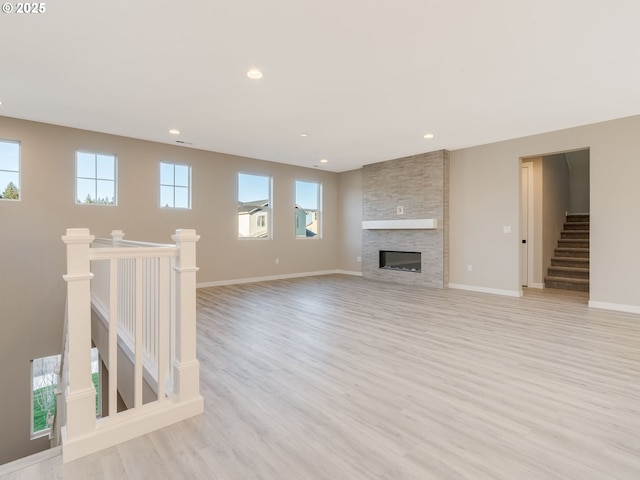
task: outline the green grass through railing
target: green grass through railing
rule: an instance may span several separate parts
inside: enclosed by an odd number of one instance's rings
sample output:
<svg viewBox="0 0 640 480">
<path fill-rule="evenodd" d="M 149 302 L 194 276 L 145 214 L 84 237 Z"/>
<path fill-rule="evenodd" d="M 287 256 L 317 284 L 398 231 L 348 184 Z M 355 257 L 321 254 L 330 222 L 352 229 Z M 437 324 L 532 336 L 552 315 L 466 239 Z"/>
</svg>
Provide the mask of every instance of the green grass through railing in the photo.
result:
<svg viewBox="0 0 640 480">
<path fill-rule="evenodd" d="M 52 416 L 54 415 L 56 406 L 56 401 L 54 393 L 56 385 L 52 385 L 38 389 L 33 392 L 34 397 L 33 406 L 33 433 L 48 429 L 47 421 L 48 413 Z M 53 403 L 49 409 L 43 409 L 35 400 L 38 395 L 47 394 L 47 393 L 53 395 Z M 99 414 L 99 373 L 97 372 L 92 374 L 92 379 L 96 392 L 96 414 Z"/>
</svg>

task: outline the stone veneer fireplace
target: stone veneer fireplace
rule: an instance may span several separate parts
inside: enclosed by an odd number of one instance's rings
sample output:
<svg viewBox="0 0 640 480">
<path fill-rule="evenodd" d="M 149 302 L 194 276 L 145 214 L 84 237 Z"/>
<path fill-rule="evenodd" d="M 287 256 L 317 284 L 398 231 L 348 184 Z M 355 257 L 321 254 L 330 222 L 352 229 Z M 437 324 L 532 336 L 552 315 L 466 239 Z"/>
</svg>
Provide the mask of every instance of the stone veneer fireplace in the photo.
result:
<svg viewBox="0 0 640 480">
<path fill-rule="evenodd" d="M 442 150 L 363 166 L 363 276 L 371 279 L 444 288 L 448 282 L 448 201 L 449 151 Z M 380 268 L 380 251 L 419 253 L 419 271 L 409 271 L 402 269 Z"/>
</svg>

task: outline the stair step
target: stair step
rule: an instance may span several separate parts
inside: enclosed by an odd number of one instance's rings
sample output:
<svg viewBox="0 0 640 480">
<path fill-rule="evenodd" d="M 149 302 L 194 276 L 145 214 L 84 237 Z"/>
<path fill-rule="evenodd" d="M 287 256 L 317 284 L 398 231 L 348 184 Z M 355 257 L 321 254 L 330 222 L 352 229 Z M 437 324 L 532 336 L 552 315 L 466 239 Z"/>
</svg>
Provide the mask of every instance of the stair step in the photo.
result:
<svg viewBox="0 0 640 480">
<path fill-rule="evenodd" d="M 572 239 L 558 239 L 558 247 L 563 248 L 589 248 L 589 239 Z"/>
<path fill-rule="evenodd" d="M 589 239 L 589 230 L 565 230 L 561 232 L 561 239 Z"/>
<path fill-rule="evenodd" d="M 589 268 L 589 258 L 571 257 L 564 257 L 561 256 L 557 257 L 551 257 L 551 266 L 561 266 L 583 268 Z"/>
<path fill-rule="evenodd" d="M 555 249 L 555 257 L 572 257 L 589 258 L 589 248 L 560 247 Z"/>
<path fill-rule="evenodd" d="M 568 222 L 589 222 L 590 220 L 590 214 L 568 214 L 566 217 Z"/>
<path fill-rule="evenodd" d="M 566 222 L 564 225 L 564 230 L 589 230 L 590 223 L 588 222 Z"/>
<path fill-rule="evenodd" d="M 575 279 L 589 279 L 589 268 L 580 267 L 564 266 L 553 266 L 553 265 L 549 267 L 548 272 L 549 277 L 563 277 Z"/>
<path fill-rule="evenodd" d="M 589 291 L 589 279 L 578 279 L 565 277 L 549 276 L 545 276 L 545 288 L 550 288 L 570 290 L 579 291 Z"/>
</svg>

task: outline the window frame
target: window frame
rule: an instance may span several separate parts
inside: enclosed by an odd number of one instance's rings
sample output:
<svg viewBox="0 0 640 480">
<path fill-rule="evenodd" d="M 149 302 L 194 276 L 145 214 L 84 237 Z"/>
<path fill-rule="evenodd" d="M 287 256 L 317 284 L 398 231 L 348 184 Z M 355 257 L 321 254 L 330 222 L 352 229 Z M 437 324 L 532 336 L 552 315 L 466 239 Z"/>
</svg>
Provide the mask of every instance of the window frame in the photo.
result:
<svg viewBox="0 0 640 480">
<path fill-rule="evenodd" d="M 248 240 L 269 240 L 273 239 L 273 175 L 257 173 L 251 173 L 240 171 L 238 171 L 236 175 L 236 238 L 243 241 Z M 263 178 L 267 180 L 268 194 L 266 212 L 266 236 L 261 237 L 247 236 L 240 236 L 240 215 L 238 211 L 238 203 L 240 203 L 240 180 L 241 176 L 246 176 Z M 256 224 L 257 222 L 259 217 L 256 217 Z"/>
<path fill-rule="evenodd" d="M 18 178 L 18 183 L 16 187 L 18 191 L 18 199 L 0 197 L 0 201 L 18 202 L 22 200 L 22 186 L 21 188 L 22 180 L 21 176 L 22 174 L 22 168 L 21 153 L 22 155 L 21 141 L 17 140 L 13 140 L 2 138 L 0 138 L 0 143 L 12 144 L 16 144 L 18 147 L 18 157 L 17 159 L 18 163 L 17 170 L 8 170 L 0 168 L 0 172 L 12 173 L 17 174 Z M 4 192 L 5 186 L 0 186 L 0 193 Z"/>
<path fill-rule="evenodd" d="M 161 209 L 167 209 L 190 210 L 192 209 L 192 165 L 184 163 L 165 161 L 160 161 L 159 166 L 159 193 L 158 201 Z M 176 185 L 176 166 L 187 167 L 188 171 L 188 184 L 186 188 L 187 190 L 188 203 L 187 207 L 176 206 L 176 189 L 178 188 L 182 189 L 186 187 L 180 185 Z M 173 184 L 168 184 L 162 183 L 162 164 L 167 165 L 171 165 L 173 168 Z M 172 187 L 173 191 L 173 205 L 167 206 L 162 204 L 162 187 Z"/>
<path fill-rule="evenodd" d="M 322 239 L 323 221 L 322 208 L 323 194 L 322 196 L 323 185 L 321 181 L 296 179 L 293 186 L 294 190 L 293 194 L 294 200 L 294 239 Z M 315 236 L 299 236 L 297 233 L 297 218 L 296 207 L 304 208 L 298 204 L 297 200 L 298 192 L 298 183 L 305 183 L 317 185 L 317 204 L 316 215 L 318 230 Z M 306 224 L 305 229 L 306 231 Z"/>
<path fill-rule="evenodd" d="M 30 438 L 33 439 L 39 438 L 50 434 L 51 430 L 51 426 L 48 426 L 41 430 L 35 431 L 34 415 L 35 401 L 35 391 L 40 389 L 48 387 L 52 385 L 46 385 L 34 388 L 35 377 L 34 376 L 34 362 L 41 360 L 45 361 L 57 357 L 55 361 L 55 365 L 59 366 L 61 361 L 61 354 L 32 359 L 30 363 Z M 57 399 L 56 391 L 58 387 L 60 372 L 53 371 L 43 374 L 46 375 L 53 375 L 55 378 L 55 384 L 53 384 L 53 410 L 55 416 L 55 406 Z"/>
<path fill-rule="evenodd" d="M 75 161 L 75 204 L 78 205 L 104 206 L 109 207 L 113 207 L 118 206 L 118 155 L 113 153 L 100 152 L 78 149 L 80 150 L 76 150 Z M 113 203 L 88 203 L 84 201 L 79 201 L 78 194 L 78 179 L 87 180 L 93 180 L 95 183 L 95 188 L 96 200 L 98 197 L 97 193 L 98 191 L 98 181 L 106 181 L 113 182 Z M 86 154 L 94 156 L 96 170 L 95 177 L 78 177 L 78 154 Z M 106 156 L 113 157 L 113 173 L 114 179 L 111 179 L 98 178 L 97 160 L 98 156 Z"/>
</svg>

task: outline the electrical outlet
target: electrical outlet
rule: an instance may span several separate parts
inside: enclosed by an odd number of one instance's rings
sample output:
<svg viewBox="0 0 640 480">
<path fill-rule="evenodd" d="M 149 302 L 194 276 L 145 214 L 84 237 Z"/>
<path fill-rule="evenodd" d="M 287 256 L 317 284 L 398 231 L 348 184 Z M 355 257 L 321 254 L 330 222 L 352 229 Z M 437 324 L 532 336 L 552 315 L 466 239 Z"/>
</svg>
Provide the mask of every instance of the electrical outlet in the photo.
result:
<svg viewBox="0 0 640 480">
<path fill-rule="evenodd" d="M 275 264 L 279 264 L 279 258 L 275 258 Z"/>
<path fill-rule="evenodd" d="M 358 256 L 357 258 L 357 262 L 361 262 L 362 261 L 362 257 Z"/>
<path fill-rule="evenodd" d="M 399 215 L 403 215 L 404 213 L 404 211 L 403 206 L 397 206 L 397 214 Z"/>
<path fill-rule="evenodd" d="M 469 264 L 467 267 L 469 272 L 471 272 L 473 269 L 473 265 Z"/>
<path fill-rule="evenodd" d="M 508 234 L 512 233 L 511 232 L 511 226 L 504 226 L 503 229 L 503 233 Z"/>
</svg>

